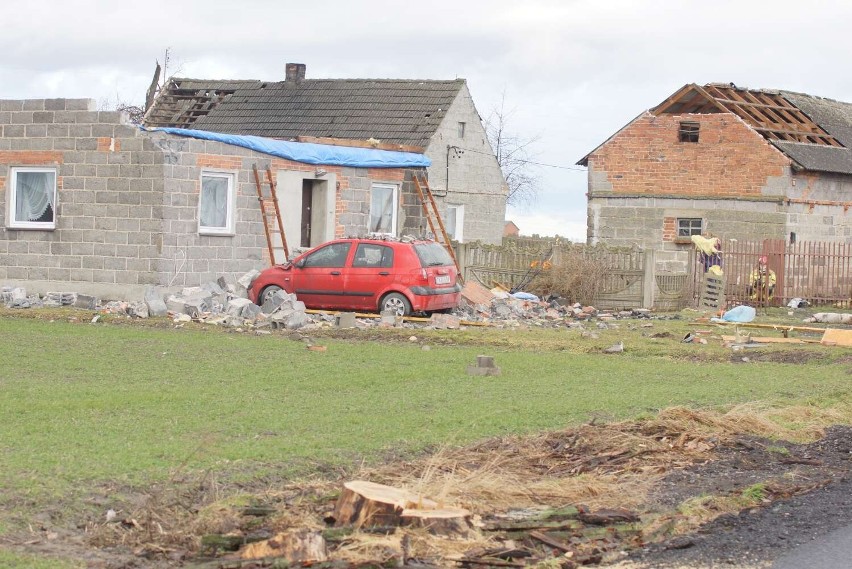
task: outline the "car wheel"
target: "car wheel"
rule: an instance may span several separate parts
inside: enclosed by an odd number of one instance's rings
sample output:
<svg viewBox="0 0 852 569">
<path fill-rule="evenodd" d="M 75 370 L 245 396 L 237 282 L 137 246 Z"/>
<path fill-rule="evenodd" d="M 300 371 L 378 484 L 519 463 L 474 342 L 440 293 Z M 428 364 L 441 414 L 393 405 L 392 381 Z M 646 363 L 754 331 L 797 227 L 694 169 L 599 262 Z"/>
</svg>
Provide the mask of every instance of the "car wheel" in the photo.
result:
<svg viewBox="0 0 852 569">
<path fill-rule="evenodd" d="M 259 298 L 259 305 L 262 306 L 274 296 L 277 292 L 282 290 L 282 288 L 276 285 L 270 285 L 263 289 Z"/>
<path fill-rule="evenodd" d="M 382 300 L 379 307 L 381 313 L 382 312 L 389 311 L 399 316 L 405 316 L 410 314 L 412 309 L 411 304 L 405 296 L 399 293 L 394 292 L 386 295 Z"/>
</svg>

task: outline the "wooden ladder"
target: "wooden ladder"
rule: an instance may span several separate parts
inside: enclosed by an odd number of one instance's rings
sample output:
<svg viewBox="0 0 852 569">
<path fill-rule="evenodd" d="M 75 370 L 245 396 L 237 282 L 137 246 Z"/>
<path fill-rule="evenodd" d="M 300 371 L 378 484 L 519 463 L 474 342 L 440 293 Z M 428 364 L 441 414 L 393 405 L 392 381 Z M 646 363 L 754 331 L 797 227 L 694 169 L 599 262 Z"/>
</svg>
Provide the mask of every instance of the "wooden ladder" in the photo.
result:
<svg viewBox="0 0 852 569">
<path fill-rule="evenodd" d="M 435 236 L 435 240 L 443 245 L 450 255 L 457 270 L 458 280 L 462 281 L 461 269 L 450 239 L 447 233 L 443 222 L 432 193 L 425 178 L 421 180 L 420 175 L 414 174 L 415 187 L 419 195 L 424 214 L 429 225 L 431 233 Z"/>
<path fill-rule="evenodd" d="M 271 168 L 267 167 L 266 171 L 269 190 L 269 196 L 265 195 L 258 170 L 257 165 L 253 165 L 253 170 L 260 207 L 266 238 L 269 256 L 271 265 L 275 265 L 275 246 L 273 242 L 273 234 L 279 234 L 281 239 L 281 244 L 284 252 L 285 260 L 290 257 L 276 193 L 276 187 L 272 177 Z"/>
</svg>

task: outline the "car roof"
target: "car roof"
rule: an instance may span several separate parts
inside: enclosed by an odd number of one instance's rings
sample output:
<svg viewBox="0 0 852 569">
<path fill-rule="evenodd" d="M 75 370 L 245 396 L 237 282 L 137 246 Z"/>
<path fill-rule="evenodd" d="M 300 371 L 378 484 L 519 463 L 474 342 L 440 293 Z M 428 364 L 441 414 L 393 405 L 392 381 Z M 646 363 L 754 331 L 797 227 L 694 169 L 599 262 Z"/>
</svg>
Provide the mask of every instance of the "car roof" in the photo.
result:
<svg viewBox="0 0 852 569">
<path fill-rule="evenodd" d="M 356 241 L 363 242 L 379 243 L 391 245 L 421 244 L 438 243 L 437 241 L 428 239 L 401 238 L 391 237 L 348 237 L 334 240 L 338 242 L 344 242 L 348 241 L 352 242 Z"/>
</svg>

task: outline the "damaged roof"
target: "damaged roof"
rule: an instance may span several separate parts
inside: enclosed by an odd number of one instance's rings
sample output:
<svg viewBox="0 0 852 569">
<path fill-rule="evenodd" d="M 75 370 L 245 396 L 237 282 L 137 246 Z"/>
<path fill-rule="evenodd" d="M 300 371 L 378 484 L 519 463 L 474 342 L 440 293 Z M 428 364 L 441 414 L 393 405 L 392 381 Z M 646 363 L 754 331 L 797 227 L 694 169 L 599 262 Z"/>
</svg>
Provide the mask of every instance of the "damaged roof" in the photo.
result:
<svg viewBox="0 0 852 569">
<path fill-rule="evenodd" d="M 733 84 L 710 83 L 703 86 L 687 84 L 649 112 L 655 115 L 672 114 L 732 113 L 736 115 L 792 160 L 797 167 L 806 170 L 848 174 L 852 174 L 852 104 L 790 91 L 740 88 Z M 585 166 L 592 151 L 577 163 Z"/>
<path fill-rule="evenodd" d="M 225 81 L 172 78 L 146 114 L 145 125 L 151 127 L 172 127 L 293 140 L 299 137 L 311 137 L 359 140 L 377 139 L 383 142 L 416 146 L 426 146 L 465 83 L 465 79 L 447 80 L 334 79 L 304 79 L 275 82 L 249 81 Z"/>
</svg>

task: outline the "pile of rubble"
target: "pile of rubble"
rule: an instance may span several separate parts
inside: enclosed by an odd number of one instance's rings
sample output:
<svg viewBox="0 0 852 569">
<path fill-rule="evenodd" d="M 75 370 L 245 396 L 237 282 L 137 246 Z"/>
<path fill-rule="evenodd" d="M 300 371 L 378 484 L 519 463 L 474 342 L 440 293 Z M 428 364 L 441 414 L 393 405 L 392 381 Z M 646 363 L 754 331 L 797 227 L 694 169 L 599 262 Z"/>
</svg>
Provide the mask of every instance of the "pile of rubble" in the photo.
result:
<svg viewBox="0 0 852 569">
<path fill-rule="evenodd" d="M 313 323 L 305 311 L 305 305 L 294 296 L 281 290 L 260 307 L 248 299 L 248 289 L 259 273 L 252 270 L 232 285 L 223 277 L 198 287 L 187 287 L 178 292 L 169 292 L 159 287 L 150 286 L 146 289 L 144 300 L 132 302 L 118 301 L 101 302 L 97 297 L 71 292 L 48 292 L 42 297 L 37 294 L 27 295 L 25 288 L 6 286 L 0 288 L 0 301 L 8 308 L 72 307 L 137 318 L 170 316 L 175 322 L 187 322 L 192 321 L 232 327 L 299 329 Z"/>
<path fill-rule="evenodd" d="M 73 307 L 135 318 L 170 317 L 176 322 L 197 322 L 236 328 L 278 328 L 291 330 L 328 327 L 365 329 L 374 327 L 456 329 L 468 326 L 487 326 L 508 328 L 524 326 L 582 328 L 585 322 L 594 320 L 598 327 L 609 327 L 613 321 L 626 319 L 674 318 L 679 316 L 652 316 L 650 309 L 638 309 L 608 312 L 579 304 L 567 304 L 558 298 L 542 300 L 528 293 L 511 294 L 499 287 L 490 290 L 475 282 L 468 282 L 463 289 L 461 305 L 451 313 L 436 313 L 427 318 L 413 317 L 404 318 L 392 313 L 377 315 L 307 311 L 305 305 L 294 296 L 281 290 L 259 307 L 248 299 L 248 290 L 259 272 L 251 270 L 231 284 L 223 277 L 196 287 L 187 287 L 177 292 L 154 286 L 147 287 L 143 300 L 131 302 L 119 301 L 102 302 L 98 297 L 71 292 L 48 292 L 43 296 L 27 294 L 24 288 L 7 286 L 0 288 L 0 303 L 10 308 Z"/>
<path fill-rule="evenodd" d="M 613 311 L 601 311 L 592 306 L 585 306 L 579 303 L 567 304 L 560 298 L 541 299 L 528 293 L 512 293 L 501 287 L 489 289 L 475 282 L 467 282 L 462 292 L 462 304 L 455 313 L 465 321 L 472 322 L 487 322 L 493 325 L 505 327 L 528 325 L 543 327 L 576 327 L 578 323 L 594 319 L 600 323 L 604 323 L 624 319 L 645 319 L 656 318 L 649 309 L 638 308 L 629 310 Z"/>
</svg>

